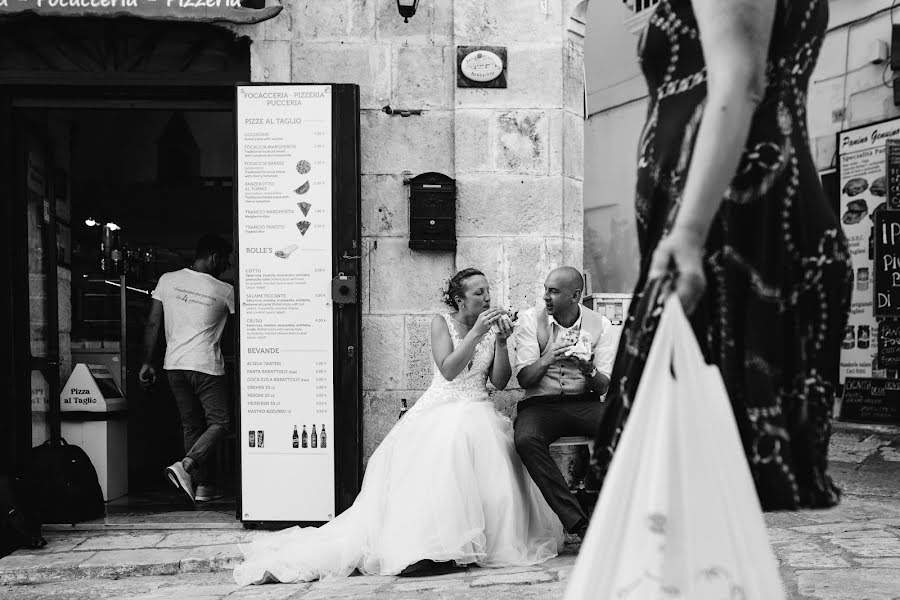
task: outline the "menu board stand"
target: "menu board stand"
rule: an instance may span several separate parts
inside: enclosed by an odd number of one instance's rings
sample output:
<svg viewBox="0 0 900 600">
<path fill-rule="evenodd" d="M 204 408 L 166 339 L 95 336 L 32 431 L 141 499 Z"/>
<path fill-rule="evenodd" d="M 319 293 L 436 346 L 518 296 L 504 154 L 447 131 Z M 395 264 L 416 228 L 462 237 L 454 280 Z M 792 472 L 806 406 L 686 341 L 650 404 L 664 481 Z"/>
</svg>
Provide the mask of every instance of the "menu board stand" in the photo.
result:
<svg viewBox="0 0 900 600">
<path fill-rule="evenodd" d="M 361 319 L 358 286 L 361 256 L 359 87 L 351 84 L 241 84 L 236 86 L 235 255 L 237 312 L 236 369 L 238 393 L 237 421 L 238 490 L 237 517 L 248 527 L 281 527 L 294 524 L 315 525 L 329 521 L 351 505 L 359 491 L 362 475 L 361 380 Z M 345 287 L 353 291 L 336 299 L 332 294 L 332 280 L 341 277 L 354 284 Z"/>
</svg>

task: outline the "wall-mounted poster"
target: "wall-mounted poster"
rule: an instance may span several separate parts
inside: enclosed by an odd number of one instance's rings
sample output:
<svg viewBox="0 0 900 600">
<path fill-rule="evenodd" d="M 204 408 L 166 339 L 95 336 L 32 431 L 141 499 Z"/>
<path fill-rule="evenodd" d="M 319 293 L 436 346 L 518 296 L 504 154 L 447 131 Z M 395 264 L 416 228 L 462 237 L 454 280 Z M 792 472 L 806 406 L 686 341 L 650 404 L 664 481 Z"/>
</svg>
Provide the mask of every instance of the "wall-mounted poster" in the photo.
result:
<svg viewBox="0 0 900 600">
<path fill-rule="evenodd" d="M 874 272 L 874 215 L 886 209 L 887 192 L 886 145 L 889 139 L 900 139 L 900 118 L 839 132 L 837 139 L 840 199 L 839 204 L 840 220 L 849 243 L 853 272 L 853 288 L 849 321 L 843 336 L 840 371 L 840 383 L 847 377 L 873 377 L 873 364 L 877 355 L 878 326 L 874 311 L 875 288 L 873 284 Z"/>
</svg>

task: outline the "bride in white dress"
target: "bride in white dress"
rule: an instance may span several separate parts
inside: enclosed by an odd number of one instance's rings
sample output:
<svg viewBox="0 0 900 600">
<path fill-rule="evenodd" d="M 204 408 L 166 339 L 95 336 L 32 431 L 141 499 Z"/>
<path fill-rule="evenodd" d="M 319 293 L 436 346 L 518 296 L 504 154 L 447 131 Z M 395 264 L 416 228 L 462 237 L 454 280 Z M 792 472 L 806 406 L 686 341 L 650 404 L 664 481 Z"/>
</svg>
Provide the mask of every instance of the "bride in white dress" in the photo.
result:
<svg viewBox="0 0 900 600">
<path fill-rule="evenodd" d="M 360 494 L 350 508 L 322 527 L 292 528 L 264 536 L 240 547 L 246 560 L 233 571 L 238 584 L 309 581 L 350 575 L 356 568 L 364 574 L 394 575 L 423 560 L 489 567 L 533 565 L 554 557 L 563 541 L 562 526 L 523 467 L 514 448 L 512 422 L 493 407 L 486 385 L 488 377 L 497 389 L 505 388 L 511 373 L 506 343 L 513 329 L 503 310 L 490 308 L 489 284 L 481 272 L 469 268 L 452 277 L 445 299 L 457 312 L 433 317 L 431 332 L 435 376 L 429 388 L 387 435 L 368 462 Z"/>
</svg>

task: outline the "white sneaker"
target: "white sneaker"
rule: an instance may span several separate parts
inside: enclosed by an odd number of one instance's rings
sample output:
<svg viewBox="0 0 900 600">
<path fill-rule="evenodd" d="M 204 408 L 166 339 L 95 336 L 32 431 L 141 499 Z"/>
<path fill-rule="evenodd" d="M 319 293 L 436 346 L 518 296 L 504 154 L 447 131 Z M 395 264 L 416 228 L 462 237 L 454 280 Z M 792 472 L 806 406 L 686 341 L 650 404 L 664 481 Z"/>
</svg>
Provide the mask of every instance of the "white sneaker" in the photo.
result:
<svg viewBox="0 0 900 600">
<path fill-rule="evenodd" d="M 176 488 L 183 492 L 192 503 L 195 501 L 194 487 L 191 475 L 185 470 L 181 462 L 178 461 L 166 468 L 165 472 L 167 477 Z"/>
<path fill-rule="evenodd" d="M 195 501 L 202 502 L 214 500 L 223 497 L 224 494 L 217 488 L 214 486 L 201 484 L 197 486 L 194 497 Z"/>
</svg>

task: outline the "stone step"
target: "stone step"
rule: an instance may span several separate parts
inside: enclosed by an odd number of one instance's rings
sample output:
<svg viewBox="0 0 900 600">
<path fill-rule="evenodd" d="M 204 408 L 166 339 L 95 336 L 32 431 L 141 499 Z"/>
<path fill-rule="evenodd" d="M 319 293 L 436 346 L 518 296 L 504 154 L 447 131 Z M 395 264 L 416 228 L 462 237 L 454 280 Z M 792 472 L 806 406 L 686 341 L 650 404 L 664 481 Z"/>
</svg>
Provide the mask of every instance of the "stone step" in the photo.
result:
<svg viewBox="0 0 900 600">
<path fill-rule="evenodd" d="M 22 549 L 0 560 L 0 585 L 32 584 L 89 578 L 116 578 L 152 575 L 173 575 L 181 573 L 205 573 L 230 570 L 240 561 L 241 555 L 237 545 L 251 540 L 260 532 L 228 529 L 214 530 L 207 529 L 175 532 L 169 530 L 147 530 L 139 532 L 46 531 L 47 547 L 38 550 Z"/>
</svg>

